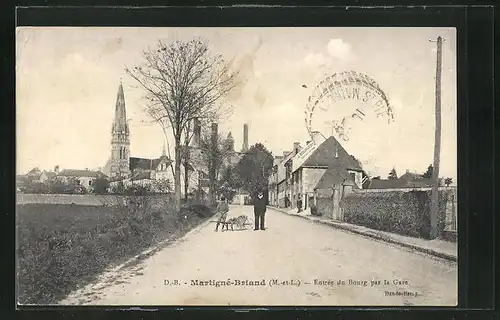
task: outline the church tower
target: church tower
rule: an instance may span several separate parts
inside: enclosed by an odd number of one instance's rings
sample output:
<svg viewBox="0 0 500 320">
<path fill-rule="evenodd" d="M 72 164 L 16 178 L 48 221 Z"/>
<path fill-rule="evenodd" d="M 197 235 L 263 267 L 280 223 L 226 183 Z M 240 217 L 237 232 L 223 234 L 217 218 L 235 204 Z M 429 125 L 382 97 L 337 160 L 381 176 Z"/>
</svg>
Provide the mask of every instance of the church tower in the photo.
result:
<svg viewBox="0 0 500 320">
<path fill-rule="evenodd" d="M 110 173 L 111 177 L 121 177 L 125 178 L 130 172 L 129 168 L 130 162 L 130 142 L 129 137 L 130 133 L 128 124 L 127 123 L 125 101 L 122 83 L 120 81 L 115 108 L 115 116 L 112 128 L 111 153 L 110 164 Z"/>
</svg>

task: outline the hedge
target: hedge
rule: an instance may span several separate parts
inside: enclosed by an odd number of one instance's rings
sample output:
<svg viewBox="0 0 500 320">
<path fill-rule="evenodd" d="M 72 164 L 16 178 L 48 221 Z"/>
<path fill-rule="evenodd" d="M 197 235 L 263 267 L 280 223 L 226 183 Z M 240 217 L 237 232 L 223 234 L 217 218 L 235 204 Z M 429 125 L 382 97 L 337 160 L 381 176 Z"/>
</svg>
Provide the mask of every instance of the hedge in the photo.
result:
<svg viewBox="0 0 500 320">
<path fill-rule="evenodd" d="M 344 221 L 350 223 L 367 227 L 373 229 L 396 233 L 402 235 L 430 239 L 430 209 L 431 191 L 411 190 L 413 191 L 361 192 L 354 192 L 348 195 L 343 199 L 341 204 L 344 214 Z M 439 191 L 438 214 L 438 236 L 443 233 L 445 225 L 446 203 L 448 195 L 447 191 Z"/>
</svg>

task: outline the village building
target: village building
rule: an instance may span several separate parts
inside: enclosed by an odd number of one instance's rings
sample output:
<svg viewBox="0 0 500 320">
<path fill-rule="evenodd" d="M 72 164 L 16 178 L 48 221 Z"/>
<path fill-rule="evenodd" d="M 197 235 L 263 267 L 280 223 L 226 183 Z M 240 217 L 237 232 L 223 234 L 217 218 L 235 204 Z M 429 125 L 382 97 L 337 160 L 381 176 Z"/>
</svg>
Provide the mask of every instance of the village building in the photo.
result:
<svg viewBox="0 0 500 320">
<path fill-rule="evenodd" d="M 172 191 L 174 188 L 174 181 L 173 160 L 166 155 L 165 145 L 161 156 L 152 159 L 135 157 L 130 157 L 130 129 L 126 117 L 126 107 L 123 87 L 120 82 L 115 108 L 115 117 L 112 125 L 110 157 L 103 169 L 104 173 L 110 177 L 110 186 L 114 187 L 121 182 L 126 186 L 133 184 L 142 186 L 153 185 L 155 181 L 165 180 L 170 182 Z M 188 145 L 181 146 L 181 154 L 188 154 L 187 161 L 183 160 L 181 164 L 181 194 L 185 189 L 185 175 L 187 170 L 188 178 L 188 193 L 192 194 L 198 192 L 204 195 L 208 194 L 209 176 L 206 152 L 201 145 L 201 125 L 199 119 L 193 119 L 193 137 Z M 237 164 L 243 153 L 234 151 L 234 141 L 230 132 L 226 141 L 231 145 L 223 160 L 223 166 Z M 248 147 L 248 127 L 245 123 L 244 132 L 243 150 Z M 214 130 L 217 135 L 217 124 L 213 124 Z"/>
<path fill-rule="evenodd" d="M 67 183 L 71 181 L 75 181 L 76 185 L 84 188 L 87 192 L 92 190 L 92 187 L 96 179 L 100 178 L 105 179 L 109 178 L 106 175 L 99 171 L 91 170 L 87 169 L 83 170 L 73 169 L 65 169 L 55 175 L 56 179 Z"/>
<path fill-rule="evenodd" d="M 127 122 L 125 97 L 122 83 L 119 84 L 115 107 L 114 119 L 112 124 L 110 156 L 102 170 L 84 170 L 66 169 L 59 172 L 59 166 L 54 167 L 54 171 L 42 171 L 38 168 L 31 169 L 26 175 L 16 175 L 16 190 L 21 191 L 28 183 L 39 182 L 44 183 L 56 178 L 62 181 L 74 181 L 80 186 L 90 191 L 95 180 L 102 177 L 110 181 L 110 189 L 122 183 L 125 188 L 131 185 L 149 186 L 153 187 L 161 184 L 163 190 L 167 183 L 170 190 L 174 191 L 174 163 L 166 153 L 165 144 L 160 156 L 155 158 L 131 157 L 130 152 L 130 129 Z M 188 194 L 200 193 L 203 198 L 209 191 L 208 150 L 204 149 L 201 142 L 201 125 L 199 119 L 193 119 L 193 137 L 188 145 L 181 146 L 181 155 L 189 154 L 189 158 L 184 156 L 181 164 L 180 181 L 181 195 L 185 192 L 185 175 L 187 170 Z M 235 166 L 248 149 L 248 125 L 244 123 L 244 135 L 241 153 L 234 150 L 234 140 L 230 131 L 225 140 L 224 155 L 220 164 L 219 173 L 227 166 Z M 237 202 L 248 202 L 248 194 L 240 190 L 237 196 Z M 212 123 L 212 134 L 217 135 L 217 124 Z"/>
<path fill-rule="evenodd" d="M 43 183 L 46 183 L 47 181 L 55 179 L 59 173 L 59 167 L 60 166 L 56 165 L 53 171 L 49 171 L 45 170 L 42 171 L 39 177 L 39 181 Z"/>
<path fill-rule="evenodd" d="M 274 156 L 273 161 L 273 165 L 271 173 L 269 177 L 269 188 L 268 186 L 269 194 L 269 205 L 274 206 L 278 206 L 279 203 L 278 198 L 278 167 L 282 161 L 284 157 L 285 156 Z"/>
<path fill-rule="evenodd" d="M 284 151 L 281 161 L 277 165 L 276 169 L 277 175 L 276 179 L 277 183 L 276 184 L 277 202 L 278 202 L 277 206 L 282 208 L 286 208 L 290 207 L 290 194 L 289 190 L 290 178 L 290 172 L 285 164 L 296 154 L 300 148 L 299 142 L 295 142 L 294 147 L 292 151 Z"/>
<path fill-rule="evenodd" d="M 320 132 L 313 132 L 311 136 L 311 140 L 307 142 L 305 146 L 301 147 L 299 143 L 295 142 L 291 152 L 284 153 L 283 158 L 275 167 L 277 186 L 275 191 L 278 195 L 277 205 L 280 207 L 285 207 L 285 198 L 289 208 L 297 208 L 297 203 L 299 199 L 302 201 L 302 209 L 306 209 L 316 204 L 316 200 L 318 196 L 330 192 L 333 194 L 335 189 L 339 184 L 361 189 L 363 180 L 363 172 L 359 163 L 353 156 L 349 155 L 338 141 L 332 136 L 326 139 Z"/>
<path fill-rule="evenodd" d="M 372 178 L 369 183 L 367 189 L 389 189 L 412 188 L 429 188 L 433 186 L 432 179 L 428 178 L 424 178 L 422 174 L 413 173 L 408 170 L 397 179 L 380 179 Z M 442 179 L 439 179 L 439 185 L 442 187 L 443 183 Z"/>
<path fill-rule="evenodd" d="M 42 171 L 37 167 L 32 169 L 25 175 L 27 181 L 32 182 L 40 182 L 40 178 L 42 173 Z"/>
</svg>

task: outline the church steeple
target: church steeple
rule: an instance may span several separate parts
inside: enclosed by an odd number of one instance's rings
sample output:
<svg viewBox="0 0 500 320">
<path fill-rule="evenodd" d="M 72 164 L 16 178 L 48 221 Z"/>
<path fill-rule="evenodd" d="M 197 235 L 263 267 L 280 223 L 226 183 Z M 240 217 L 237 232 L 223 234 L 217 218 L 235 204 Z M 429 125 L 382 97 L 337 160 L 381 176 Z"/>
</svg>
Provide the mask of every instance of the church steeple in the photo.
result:
<svg viewBox="0 0 500 320">
<path fill-rule="evenodd" d="M 120 83 L 117 96 L 115 110 L 115 116 L 113 128 L 114 131 L 121 132 L 123 131 L 128 132 L 128 128 L 126 116 L 126 111 L 124 94 L 122 82 L 120 80 Z"/>
<path fill-rule="evenodd" d="M 130 133 L 126 117 L 126 108 L 123 87 L 122 83 L 120 80 L 115 108 L 115 115 L 112 130 L 111 153 L 111 162 L 110 175 L 116 177 L 124 177 L 128 175 L 130 171 L 129 169 L 130 159 L 130 142 L 129 137 Z"/>
</svg>

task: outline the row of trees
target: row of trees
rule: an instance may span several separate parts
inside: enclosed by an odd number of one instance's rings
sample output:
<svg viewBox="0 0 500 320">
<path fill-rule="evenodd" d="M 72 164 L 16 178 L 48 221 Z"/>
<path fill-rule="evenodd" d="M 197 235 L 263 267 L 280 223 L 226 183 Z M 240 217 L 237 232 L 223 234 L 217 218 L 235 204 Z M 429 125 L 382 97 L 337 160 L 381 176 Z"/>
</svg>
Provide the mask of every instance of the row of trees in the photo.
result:
<svg viewBox="0 0 500 320">
<path fill-rule="evenodd" d="M 25 193 L 42 194 L 80 194 L 89 192 L 98 194 L 102 193 L 106 193 L 109 187 L 109 183 L 106 179 L 100 178 L 94 180 L 92 186 L 86 188 L 80 185 L 77 178 L 60 179 L 52 178 L 43 182 L 36 180 L 29 180 L 24 183 L 24 185 L 20 187 L 21 191 Z"/>
<path fill-rule="evenodd" d="M 125 185 L 122 181 L 111 187 L 109 180 L 101 177 L 95 179 L 90 187 L 86 188 L 78 183 L 78 179 L 74 178 L 64 179 L 64 180 L 55 178 L 42 182 L 34 180 L 29 181 L 21 188 L 21 192 L 35 194 L 83 194 L 87 193 L 98 194 L 106 194 L 110 193 L 115 194 L 136 194 L 137 192 L 142 193 L 170 193 L 172 189 L 169 180 L 156 180 L 150 185 L 143 186 L 135 184 Z"/>
</svg>

